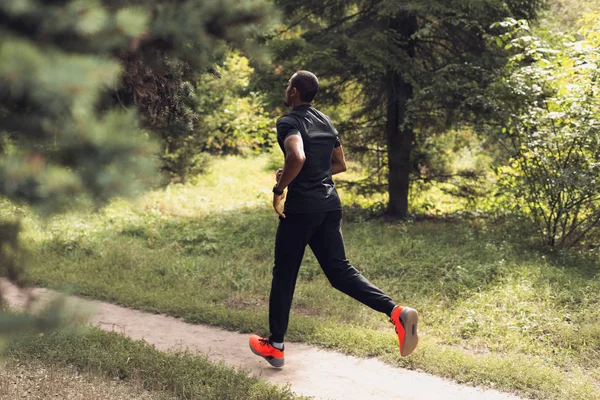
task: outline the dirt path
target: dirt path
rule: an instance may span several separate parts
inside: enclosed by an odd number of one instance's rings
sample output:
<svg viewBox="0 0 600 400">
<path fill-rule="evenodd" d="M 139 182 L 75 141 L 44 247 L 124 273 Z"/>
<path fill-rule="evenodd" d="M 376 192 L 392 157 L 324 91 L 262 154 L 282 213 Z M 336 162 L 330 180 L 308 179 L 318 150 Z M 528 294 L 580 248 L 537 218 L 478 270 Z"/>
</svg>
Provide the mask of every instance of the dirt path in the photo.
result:
<svg viewBox="0 0 600 400">
<path fill-rule="evenodd" d="M 241 367 L 269 382 L 282 385 L 289 384 L 294 392 L 320 399 L 359 400 L 407 399 L 422 400 L 517 400 L 520 398 L 499 392 L 463 386 L 428 374 L 392 367 L 374 359 L 361 359 L 303 344 L 286 343 L 286 366 L 282 369 L 272 368 L 263 360 L 253 355 L 248 348 L 248 335 L 227 331 L 217 328 L 186 323 L 179 319 L 163 315 L 152 314 L 105 303 L 72 297 L 74 307 L 93 310 L 92 323 L 107 331 L 117 331 L 137 340 L 144 340 L 160 350 L 176 348 L 183 349 L 187 348 L 234 367 Z M 19 290 L 5 281 L 0 279 L 0 291 L 13 307 L 21 307 L 26 298 Z M 52 293 L 45 289 L 34 289 L 34 295 L 42 297 Z"/>
</svg>

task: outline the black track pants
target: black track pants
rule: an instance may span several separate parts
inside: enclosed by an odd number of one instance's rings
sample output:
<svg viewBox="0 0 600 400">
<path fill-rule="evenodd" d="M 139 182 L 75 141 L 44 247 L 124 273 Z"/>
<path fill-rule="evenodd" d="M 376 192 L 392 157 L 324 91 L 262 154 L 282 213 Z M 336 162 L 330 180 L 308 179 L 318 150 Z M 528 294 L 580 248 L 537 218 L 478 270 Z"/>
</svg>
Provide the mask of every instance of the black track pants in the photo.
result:
<svg viewBox="0 0 600 400">
<path fill-rule="evenodd" d="M 349 262 L 346 257 L 341 227 L 342 210 L 318 213 L 294 214 L 286 214 L 286 218 L 281 217 L 276 236 L 275 251 L 275 259 L 269 306 L 270 340 L 276 342 L 283 342 L 288 325 L 290 311 L 299 269 L 304 255 L 306 245 L 310 246 L 326 276 L 333 287 L 377 311 L 390 315 L 395 304 L 389 297 L 360 274 Z"/>
</svg>

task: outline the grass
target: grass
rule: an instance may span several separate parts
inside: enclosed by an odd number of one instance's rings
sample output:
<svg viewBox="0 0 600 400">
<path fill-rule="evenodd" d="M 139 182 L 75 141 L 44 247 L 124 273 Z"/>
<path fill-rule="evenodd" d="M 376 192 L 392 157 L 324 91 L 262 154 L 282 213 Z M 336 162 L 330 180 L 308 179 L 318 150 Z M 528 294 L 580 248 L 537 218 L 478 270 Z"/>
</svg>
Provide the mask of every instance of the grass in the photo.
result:
<svg viewBox="0 0 600 400">
<path fill-rule="evenodd" d="M 9 359 L 44 368 L 48 368 L 52 371 L 59 368 L 59 375 L 69 382 L 74 379 L 73 370 L 87 372 L 89 380 L 95 381 L 99 388 L 110 389 L 110 380 L 127 383 L 122 388 L 113 388 L 116 394 L 127 394 L 142 393 L 145 397 L 136 395 L 135 398 L 159 399 L 175 398 L 212 400 L 236 399 L 243 400 L 288 400 L 299 399 L 287 388 L 281 388 L 248 376 L 244 371 L 234 370 L 221 364 L 214 364 L 206 358 L 185 353 L 167 353 L 159 351 L 144 342 L 131 340 L 117 333 L 105 332 L 95 328 L 83 330 L 65 329 L 41 336 L 36 334 L 27 335 L 11 342 L 5 352 Z M 68 388 L 64 382 L 56 383 L 57 378 L 50 379 L 46 376 L 45 382 L 49 387 L 45 392 L 54 392 Z M 0 376 L 0 388 L 11 385 L 7 381 L 20 379 L 3 372 Z M 91 390 L 89 386 L 76 382 L 72 384 L 75 394 Z M 102 392 L 103 399 L 114 396 L 107 396 L 108 392 Z M 57 389 L 56 385 L 64 386 Z M 77 398 L 91 398 L 86 396 Z M 32 398 L 31 394 L 26 398 Z"/>
<path fill-rule="evenodd" d="M 66 400 L 84 399 L 89 400 L 103 400 L 109 398 L 113 400 L 127 400 L 131 399 L 144 400 L 173 400 L 177 398 L 167 393 L 148 391 L 143 389 L 137 381 L 125 382 L 119 379 L 113 379 L 88 371 L 81 371 L 71 366 L 49 366 L 38 361 L 24 361 L 8 360 L 0 371 L 0 388 L 1 398 L 10 399 L 45 399 L 54 398 Z"/>
<path fill-rule="evenodd" d="M 491 386 L 533 397 L 549 399 L 600 399 L 600 264 L 592 257 L 571 253 L 545 253 L 529 245 L 529 236 L 510 220 L 502 224 L 479 219 L 421 219 L 408 223 L 385 222 L 360 209 L 381 202 L 383 198 L 366 199 L 341 193 L 345 208 L 344 234 L 349 260 L 368 278 L 401 303 L 410 305 L 421 311 L 421 345 L 412 357 L 400 359 L 391 326 L 383 317 L 330 288 L 310 250 L 306 253 L 296 292 L 288 340 L 307 342 L 361 356 L 377 356 L 390 364 L 422 370 L 471 384 Z M 72 213 L 42 223 L 30 211 L 6 205 L 0 212 L 6 216 L 22 215 L 35 264 L 26 272 L 29 282 L 147 310 L 180 316 L 191 322 L 217 325 L 236 331 L 267 333 L 267 306 L 277 217 L 269 208 L 273 175 L 268 158 L 227 158 L 215 159 L 212 172 L 190 185 L 179 185 L 155 191 L 132 203 L 120 199 L 94 214 Z M 344 178 L 353 179 L 359 172 L 352 169 Z"/>
</svg>

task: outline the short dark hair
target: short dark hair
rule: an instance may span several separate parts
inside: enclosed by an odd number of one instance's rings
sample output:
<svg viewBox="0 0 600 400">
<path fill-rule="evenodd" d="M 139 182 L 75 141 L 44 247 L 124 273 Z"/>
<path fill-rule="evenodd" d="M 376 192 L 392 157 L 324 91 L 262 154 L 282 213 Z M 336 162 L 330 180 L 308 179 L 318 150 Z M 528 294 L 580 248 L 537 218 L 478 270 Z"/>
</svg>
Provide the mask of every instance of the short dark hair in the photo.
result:
<svg viewBox="0 0 600 400">
<path fill-rule="evenodd" d="M 291 86 L 296 88 L 300 93 L 302 101 L 307 102 L 311 102 L 315 96 L 318 90 L 319 85 L 318 80 L 315 74 L 311 72 L 303 70 L 300 70 L 295 73 L 291 80 Z"/>
</svg>

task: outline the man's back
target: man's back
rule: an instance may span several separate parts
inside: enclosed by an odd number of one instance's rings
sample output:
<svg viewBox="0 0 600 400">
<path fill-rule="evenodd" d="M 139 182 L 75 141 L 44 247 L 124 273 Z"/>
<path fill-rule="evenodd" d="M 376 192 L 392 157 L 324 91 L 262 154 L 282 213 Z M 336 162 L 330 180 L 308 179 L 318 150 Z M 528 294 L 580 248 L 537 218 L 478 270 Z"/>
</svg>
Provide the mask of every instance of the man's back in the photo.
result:
<svg viewBox="0 0 600 400">
<path fill-rule="evenodd" d="M 340 145 L 338 134 L 327 116 L 308 104 L 298 106 L 291 112 L 277 121 L 278 142 L 285 154 L 283 143 L 289 135 L 300 134 L 302 138 L 306 159 L 301 171 L 289 186 L 285 207 L 285 212 L 292 213 L 300 213 L 321 212 L 337 210 L 341 210 L 341 203 L 331 176 L 332 158 L 333 149 Z"/>
</svg>

